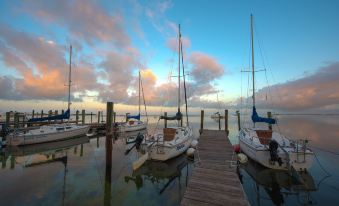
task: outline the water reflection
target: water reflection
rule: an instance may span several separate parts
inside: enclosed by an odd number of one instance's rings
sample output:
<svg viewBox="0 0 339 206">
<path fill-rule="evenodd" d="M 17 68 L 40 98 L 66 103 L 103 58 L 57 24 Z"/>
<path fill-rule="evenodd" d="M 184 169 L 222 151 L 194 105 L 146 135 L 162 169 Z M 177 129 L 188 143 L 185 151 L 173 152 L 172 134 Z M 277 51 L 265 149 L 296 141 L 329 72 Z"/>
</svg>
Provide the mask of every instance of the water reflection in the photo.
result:
<svg viewBox="0 0 339 206">
<path fill-rule="evenodd" d="M 254 182 L 254 188 L 248 189 L 253 193 L 249 195 L 255 196 L 255 205 L 262 205 L 264 201 L 270 200 L 273 204 L 278 205 L 283 205 L 286 201 L 289 196 L 296 196 L 300 204 L 312 205 L 313 201 L 311 196 L 311 192 L 318 191 L 313 178 L 310 173 L 304 172 L 293 175 L 290 175 L 287 171 L 279 170 L 274 170 L 264 167 L 250 159 L 246 164 L 240 166 L 241 170 L 241 174 L 245 176 L 246 174 L 250 176 Z M 245 187 L 249 186 L 248 181 Z"/>
<path fill-rule="evenodd" d="M 186 175 L 186 181 L 188 180 L 187 175 L 188 177 L 188 165 L 189 161 L 186 155 L 184 154 L 172 159 L 165 162 L 155 161 L 146 161 L 142 167 L 133 172 L 131 176 L 125 176 L 124 178 L 126 183 L 134 182 L 137 190 L 141 189 L 144 185 L 144 182 L 147 181 L 151 183 L 159 189 L 158 194 L 162 194 L 166 189 L 174 180 L 178 179 L 179 183 L 178 186 L 180 191 L 181 190 L 180 186 L 182 171 L 185 167 Z"/>
</svg>

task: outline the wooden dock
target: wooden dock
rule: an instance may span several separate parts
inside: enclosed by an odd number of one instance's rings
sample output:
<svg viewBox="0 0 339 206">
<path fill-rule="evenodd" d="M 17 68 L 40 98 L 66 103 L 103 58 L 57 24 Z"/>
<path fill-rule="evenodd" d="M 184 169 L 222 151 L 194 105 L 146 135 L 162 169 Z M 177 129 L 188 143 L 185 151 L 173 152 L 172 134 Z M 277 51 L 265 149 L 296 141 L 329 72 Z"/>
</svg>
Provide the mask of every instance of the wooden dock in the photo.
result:
<svg viewBox="0 0 339 206">
<path fill-rule="evenodd" d="M 197 206 L 228 205 L 249 205 L 241 183 L 236 172 L 236 166 L 231 167 L 232 156 L 233 154 L 233 149 L 226 132 L 221 130 L 217 131 L 213 130 L 203 130 L 199 140 L 198 151 L 195 155 L 195 166 L 192 175 L 189 180 L 184 196 L 181 202 L 181 206 Z"/>
</svg>

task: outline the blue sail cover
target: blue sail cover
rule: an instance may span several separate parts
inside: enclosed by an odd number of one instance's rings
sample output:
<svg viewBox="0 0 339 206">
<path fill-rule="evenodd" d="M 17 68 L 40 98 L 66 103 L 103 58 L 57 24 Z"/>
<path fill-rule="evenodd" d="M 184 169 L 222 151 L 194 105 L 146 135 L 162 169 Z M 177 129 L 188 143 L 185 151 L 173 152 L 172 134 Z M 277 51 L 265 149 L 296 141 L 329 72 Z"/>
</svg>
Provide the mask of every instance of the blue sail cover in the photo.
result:
<svg viewBox="0 0 339 206">
<path fill-rule="evenodd" d="M 259 122 L 264 122 L 270 124 L 275 124 L 276 122 L 276 120 L 271 118 L 266 118 L 260 117 L 256 111 L 256 109 L 257 108 L 253 107 L 252 120 L 254 123 Z"/>
<path fill-rule="evenodd" d="M 140 112 L 139 114 L 134 116 L 130 115 L 127 115 L 127 119 L 135 119 L 140 120 Z"/>
<path fill-rule="evenodd" d="M 160 116 L 160 119 L 171 120 L 181 120 L 182 118 L 182 113 L 181 112 L 177 112 L 175 116 Z"/>
<path fill-rule="evenodd" d="M 36 118 L 32 118 L 29 120 L 27 121 L 30 122 L 38 122 L 52 120 L 56 120 L 69 119 L 70 115 L 70 111 L 69 109 L 65 111 L 64 114 L 57 115 L 48 117 Z"/>
</svg>

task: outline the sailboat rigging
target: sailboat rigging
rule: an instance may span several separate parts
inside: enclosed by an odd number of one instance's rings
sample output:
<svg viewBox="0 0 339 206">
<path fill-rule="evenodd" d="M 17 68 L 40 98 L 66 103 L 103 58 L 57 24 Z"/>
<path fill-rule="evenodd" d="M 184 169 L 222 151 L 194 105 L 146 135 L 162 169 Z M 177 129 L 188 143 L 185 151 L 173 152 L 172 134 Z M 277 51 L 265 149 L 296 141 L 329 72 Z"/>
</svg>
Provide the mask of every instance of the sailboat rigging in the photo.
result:
<svg viewBox="0 0 339 206">
<path fill-rule="evenodd" d="M 181 103 L 180 88 L 181 67 L 184 71 L 183 61 L 183 57 L 181 35 L 180 26 L 179 24 L 178 41 L 178 90 L 178 98 L 177 113 L 173 116 L 160 116 L 160 119 L 173 120 L 178 120 L 178 126 L 174 127 L 164 128 L 155 134 L 150 136 L 143 142 L 142 147 L 144 151 L 146 151 L 146 158 L 142 158 L 144 159 L 148 158 L 154 160 L 166 161 L 167 160 L 175 157 L 181 154 L 187 150 L 191 143 L 194 138 L 192 128 L 189 126 L 187 114 L 187 96 L 185 90 L 186 116 L 186 126 L 182 126 L 182 114 L 180 110 Z M 184 89 L 186 89 L 186 84 L 184 78 Z M 182 67 L 181 64 L 181 60 L 182 62 Z"/>
<path fill-rule="evenodd" d="M 89 129 L 89 125 L 81 125 L 71 124 L 67 123 L 58 124 L 50 125 L 45 125 L 41 126 L 37 129 L 33 129 L 26 132 L 19 131 L 15 131 L 11 133 L 6 136 L 7 144 L 10 145 L 26 145 L 40 143 L 55 141 L 71 138 L 78 136 L 82 136 L 86 134 Z M 71 89 L 71 77 L 72 55 L 72 46 L 70 46 L 69 74 L 68 87 L 68 107 L 67 111 L 63 114 L 49 117 L 37 118 L 33 118 L 28 122 L 37 122 L 49 120 L 57 120 L 68 119 L 69 121 L 70 116 L 71 94 L 70 95 Z"/>
<path fill-rule="evenodd" d="M 242 153 L 243 152 L 251 158 L 264 166 L 269 168 L 276 169 L 294 171 L 303 171 L 308 169 L 312 164 L 314 158 L 314 154 L 306 145 L 308 140 L 293 141 L 278 132 L 268 129 L 264 129 L 256 127 L 255 123 L 261 122 L 271 124 L 276 124 L 276 119 L 260 117 L 256 111 L 255 86 L 255 73 L 253 31 L 253 17 L 251 14 L 251 42 L 252 64 L 252 86 L 253 90 L 252 97 L 252 114 L 251 118 L 253 123 L 253 128 L 241 128 L 239 132 L 239 142 Z"/>
</svg>

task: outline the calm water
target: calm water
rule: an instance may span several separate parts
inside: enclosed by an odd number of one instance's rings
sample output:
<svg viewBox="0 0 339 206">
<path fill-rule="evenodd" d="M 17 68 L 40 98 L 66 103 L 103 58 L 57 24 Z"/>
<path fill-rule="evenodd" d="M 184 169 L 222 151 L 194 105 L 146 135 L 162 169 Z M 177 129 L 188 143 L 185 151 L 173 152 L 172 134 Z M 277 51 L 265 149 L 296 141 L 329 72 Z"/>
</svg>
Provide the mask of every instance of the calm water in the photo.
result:
<svg viewBox="0 0 339 206">
<path fill-rule="evenodd" d="M 112 154 L 111 167 L 106 162 L 106 137 L 100 137 L 89 139 L 85 137 L 59 142 L 20 148 L 3 149 L 0 156 L 2 164 L 0 171 L 0 205 L 138 205 L 178 205 L 185 191 L 187 182 L 192 171 L 193 163 L 182 156 L 164 163 L 158 162 L 149 162 L 133 173 L 131 165 L 138 157 L 134 149 L 127 156 L 123 153 L 131 146 L 125 144 L 126 134 L 112 139 Z M 279 118 L 279 128 L 273 128 L 287 135 L 292 135 L 296 138 L 302 138 L 307 137 L 321 164 L 331 176 L 325 179 L 326 174 L 316 160 L 308 175 L 304 175 L 305 183 L 300 185 L 300 181 L 290 178 L 283 173 L 265 169 L 252 162 L 240 168 L 240 172 L 246 194 L 252 205 L 300 205 L 305 204 L 314 205 L 337 205 L 339 198 L 337 194 L 339 187 L 339 156 L 328 151 L 338 152 L 339 146 L 339 130 L 337 117 L 320 117 L 314 118 L 304 117 Z M 237 143 L 237 128 L 235 116 L 230 116 L 230 139 L 233 144 Z M 219 124 L 206 115 L 204 128 L 217 129 Z M 200 123 L 200 117 L 189 118 L 197 136 Z M 151 133 L 157 124 L 157 118 L 151 117 Z M 162 127 L 164 122 L 159 122 L 158 127 Z"/>
</svg>

